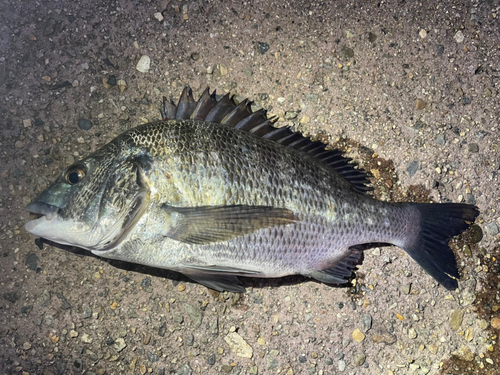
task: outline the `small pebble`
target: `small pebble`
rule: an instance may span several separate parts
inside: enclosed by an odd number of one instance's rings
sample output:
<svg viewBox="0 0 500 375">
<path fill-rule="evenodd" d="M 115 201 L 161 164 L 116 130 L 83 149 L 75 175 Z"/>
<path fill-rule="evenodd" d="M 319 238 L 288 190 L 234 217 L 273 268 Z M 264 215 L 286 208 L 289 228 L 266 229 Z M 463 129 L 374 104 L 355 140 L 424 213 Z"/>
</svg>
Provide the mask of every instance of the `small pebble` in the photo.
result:
<svg viewBox="0 0 500 375">
<path fill-rule="evenodd" d="M 257 42 L 255 46 L 256 49 L 259 54 L 264 55 L 270 48 L 269 44 L 268 44 L 264 42 Z"/>
<path fill-rule="evenodd" d="M 441 146 L 445 145 L 446 141 L 445 139 L 445 135 L 443 134 L 438 134 L 435 139 L 436 143 Z"/>
<path fill-rule="evenodd" d="M 478 144 L 474 143 L 470 143 L 468 146 L 468 151 L 472 153 L 477 153 L 479 152 L 479 148 Z"/>
<path fill-rule="evenodd" d="M 343 360 L 339 360 L 338 365 L 339 371 L 343 372 L 345 370 L 346 366 L 346 362 Z"/>
<path fill-rule="evenodd" d="M 483 236 L 483 232 L 480 226 L 476 224 L 474 224 L 470 227 L 469 232 L 470 239 L 472 243 L 478 243 L 482 240 Z"/>
<path fill-rule="evenodd" d="M 218 64 L 218 69 L 220 73 L 221 76 L 226 76 L 228 73 L 228 69 L 226 65 L 222 64 Z"/>
<path fill-rule="evenodd" d="M 214 365 L 216 361 L 216 357 L 215 354 L 211 354 L 208 358 L 207 363 L 212 366 Z"/>
<path fill-rule="evenodd" d="M 114 341 L 113 345 L 114 349 L 118 352 L 122 351 L 127 345 L 125 342 L 126 341 L 122 338 L 118 338 Z"/>
<path fill-rule="evenodd" d="M 355 329 L 352 335 L 354 341 L 358 342 L 358 343 L 363 341 L 365 337 L 365 336 L 359 329 Z"/>
<path fill-rule="evenodd" d="M 251 346 L 236 332 L 233 332 L 224 337 L 224 339 L 229 346 L 232 352 L 239 356 L 246 358 L 252 358 L 253 354 L 253 350 Z"/>
<path fill-rule="evenodd" d="M 73 370 L 77 372 L 82 372 L 83 368 L 83 364 L 82 359 L 78 358 L 73 362 Z"/>
<path fill-rule="evenodd" d="M 155 18 L 159 21 L 161 21 L 159 22 L 163 21 L 164 18 L 161 12 L 158 12 L 154 13 L 154 18 Z"/>
<path fill-rule="evenodd" d="M 402 287 L 402 292 L 407 295 L 409 294 L 411 290 L 411 286 L 412 284 L 410 283 L 408 284 L 407 284 L 403 286 Z"/>
<path fill-rule="evenodd" d="M 418 160 L 417 162 L 416 160 L 409 163 L 406 169 L 409 175 L 409 177 L 412 177 L 418 171 L 419 165 Z"/>
<path fill-rule="evenodd" d="M 361 323 L 363 332 L 365 332 L 369 331 L 372 325 L 372 318 L 370 314 L 363 314 L 362 317 Z"/>
<path fill-rule="evenodd" d="M 93 127 L 93 125 L 92 121 L 89 120 L 84 118 L 80 118 L 79 120 L 78 118 L 78 126 L 80 129 L 88 131 L 89 130 Z"/>
<path fill-rule="evenodd" d="M 149 56 L 145 55 L 142 55 L 136 66 L 136 70 L 140 71 L 138 72 L 147 73 L 149 70 L 151 61 Z"/>
<path fill-rule="evenodd" d="M 127 86 L 126 81 L 124 80 L 119 80 L 118 79 L 117 84 L 121 92 L 124 92 L 126 90 Z"/>
<path fill-rule="evenodd" d="M 93 340 L 91 339 L 87 333 L 86 333 L 82 334 L 82 335 L 81 339 L 80 339 L 82 343 L 92 343 Z"/>
<path fill-rule="evenodd" d="M 426 101 L 423 100 L 418 98 L 416 101 L 416 105 L 415 108 L 419 110 L 425 109 L 427 106 L 428 105 Z"/>
<path fill-rule="evenodd" d="M 498 226 L 497 226 L 495 222 L 491 222 L 484 227 L 486 231 L 489 235 L 494 236 L 498 234 L 499 232 Z"/>
<path fill-rule="evenodd" d="M 366 359 L 366 355 L 363 353 L 358 353 L 354 355 L 353 361 L 356 366 L 362 366 L 364 363 Z"/>
<path fill-rule="evenodd" d="M 450 326 L 454 331 L 458 331 L 458 330 L 462 324 L 462 321 L 464 314 L 462 310 L 452 310 L 450 314 Z"/>
<path fill-rule="evenodd" d="M 464 40 L 464 36 L 462 32 L 462 31 L 459 30 L 454 36 L 455 41 L 458 43 L 462 43 Z"/>
<path fill-rule="evenodd" d="M 408 332 L 408 337 L 411 339 L 415 339 L 417 336 L 417 334 L 415 330 L 416 329 L 410 328 Z"/>
</svg>

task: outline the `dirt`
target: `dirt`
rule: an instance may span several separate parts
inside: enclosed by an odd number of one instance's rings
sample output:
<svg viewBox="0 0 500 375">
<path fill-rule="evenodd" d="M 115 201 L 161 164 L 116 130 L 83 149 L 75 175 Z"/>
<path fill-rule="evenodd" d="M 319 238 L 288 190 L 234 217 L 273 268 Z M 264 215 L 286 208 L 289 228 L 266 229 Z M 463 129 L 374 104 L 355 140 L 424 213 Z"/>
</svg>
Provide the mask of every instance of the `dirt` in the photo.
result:
<svg viewBox="0 0 500 375">
<path fill-rule="evenodd" d="M 498 374 L 500 317 L 500 228 L 498 175 L 500 163 L 500 3 L 496 1 L 403 2 L 399 1 L 251 1 L 95 1 L 63 2 L 52 0 L 29 2 L 2 0 L 0 4 L 0 207 L 0 374 L 221 374 Z M 207 85 L 221 93 L 230 92 L 253 100 L 279 117 L 278 126 L 286 125 L 338 148 L 372 174 L 373 194 L 379 199 L 395 201 L 474 203 L 481 211 L 474 228 L 449 242 L 458 259 L 461 276 L 458 290 L 450 292 L 441 287 L 398 247 L 368 249 L 351 287 L 331 287 L 296 275 L 277 280 L 245 279 L 246 294 L 216 293 L 173 272 L 103 260 L 74 249 L 66 250 L 38 242 L 23 229 L 30 216 L 24 209 L 63 169 L 133 126 L 159 118 L 162 96 L 177 99 L 184 85 L 189 84 L 197 96 Z M 250 358 L 238 355 L 233 346 L 236 333 L 254 350 Z M 135 66 L 143 55 L 151 57 L 149 72 L 139 72 Z M 457 327 L 449 317 L 463 316 Z"/>
</svg>

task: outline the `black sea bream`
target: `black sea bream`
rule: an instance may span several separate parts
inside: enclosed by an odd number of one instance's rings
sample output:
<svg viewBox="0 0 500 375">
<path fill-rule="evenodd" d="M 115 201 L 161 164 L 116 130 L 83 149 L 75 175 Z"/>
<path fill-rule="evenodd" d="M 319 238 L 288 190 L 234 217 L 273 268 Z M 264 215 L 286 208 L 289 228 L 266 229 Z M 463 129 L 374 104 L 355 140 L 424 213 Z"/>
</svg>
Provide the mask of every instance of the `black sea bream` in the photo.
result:
<svg viewBox="0 0 500 375">
<path fill-rule="evenodd" d="M 251 112 L 249 100 L 235 104 L 228 94 L 219 100 L 206 89 L 198 101 L 194 100 L 190 89 L 185 88 L 177 106 L 164 99 L 164 120 L 150 123 L 128 130 L 92 154 L 65 169 L 59 176 L 27 209 L 41 217 L 25 224 L 28 232 L 59 244 L 76 246 L 91 251 L 98 256 L 178 271 L 206 286 L 221 291 L 244 292 L 238 276 L 271 277 L 299 274 L 330 284 L 345 284 L 362 255 L 362 249 L 378 243 L 393 244 L 403 249 L 446 289 L 456 289 L 459 275 L 454 255 L 448 245 L 449 239 L 466 229 L 479 213 L 477 207 L 456 203 L 437 204 L 391 203 L 377 200 L 370 196 L 365 173 L 354 166 L 336 150 L 327 150 L 322 142 L 314 142 L 287 128 L 275 128 L 262 110 Z"/>
</svg>

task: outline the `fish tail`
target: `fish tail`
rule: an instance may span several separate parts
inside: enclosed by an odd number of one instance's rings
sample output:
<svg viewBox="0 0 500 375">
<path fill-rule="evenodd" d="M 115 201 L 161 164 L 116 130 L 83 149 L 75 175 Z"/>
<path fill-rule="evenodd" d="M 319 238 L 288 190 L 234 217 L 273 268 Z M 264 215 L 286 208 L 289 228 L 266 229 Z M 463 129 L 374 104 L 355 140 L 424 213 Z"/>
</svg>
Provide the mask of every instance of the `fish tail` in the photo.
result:
<svg viewBox="0 0 500 375">
<path fill-rule="evenodd" d="M 433 204 L 425 204 L 411 203 L 407 206 L 413 213 L 418 212 L 415 216 L 420 218 L 420 230 L 404 242 L 401 247 L 428 273 L 437 281 L 446 288 L 450 290 L 455 290 L 458 286 L 457 280 L 459 277 L 457 262 L 454 253 L 448 245 L 449 240 L 463 231 L 467 229 L 479 214 L 478 208 L 472 205 L 455 203 Z"/>
</svg>

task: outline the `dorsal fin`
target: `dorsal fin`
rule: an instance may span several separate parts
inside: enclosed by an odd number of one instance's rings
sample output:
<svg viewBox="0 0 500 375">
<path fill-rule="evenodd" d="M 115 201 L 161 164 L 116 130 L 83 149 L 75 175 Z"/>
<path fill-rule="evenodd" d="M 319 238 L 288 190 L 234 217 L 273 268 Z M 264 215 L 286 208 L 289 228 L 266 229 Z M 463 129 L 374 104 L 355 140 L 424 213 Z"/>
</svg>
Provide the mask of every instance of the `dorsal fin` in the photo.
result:
<svg viewBox="0 0 500 375">
<path fill-rule="evenodd" d="M 290 147 L 305 153 L 324 163 L 352 184 L 354 190 L 360 193 L 365 193 L 373 189 L 367 186 L 370 182 L 367 177 L 367 173 L 362 169 L 357 169 L 357 164 L 351 163 L 352 159 L 342 156 L 341 151 L 335 149 L 331 150 L 325 148 L 328 146 L 320 141 L 313 141 L 299 133 L 292 131 L 289 127 L 277 128 L 273 126 L 276 119 L 266 117 L 266 112 L 263 108 L 252 113 L 251 106 L 252 102 L 246 99 L 237 104 L 229 93 L 223 96 L 220 100 L 216 99 L 215 90 L 211 95 L 208 86 L 203 92 L 199 99 L 195 102 L 190 87 L 185 85 L 177 106 L 163 97 L 163 107 L 161 112 L 163 120 L 174 119 L 189 119 L 226 124 L 240 130 L 252 133 L 263 138 L 269 139 L 284 146 Z"/>
</svg>

